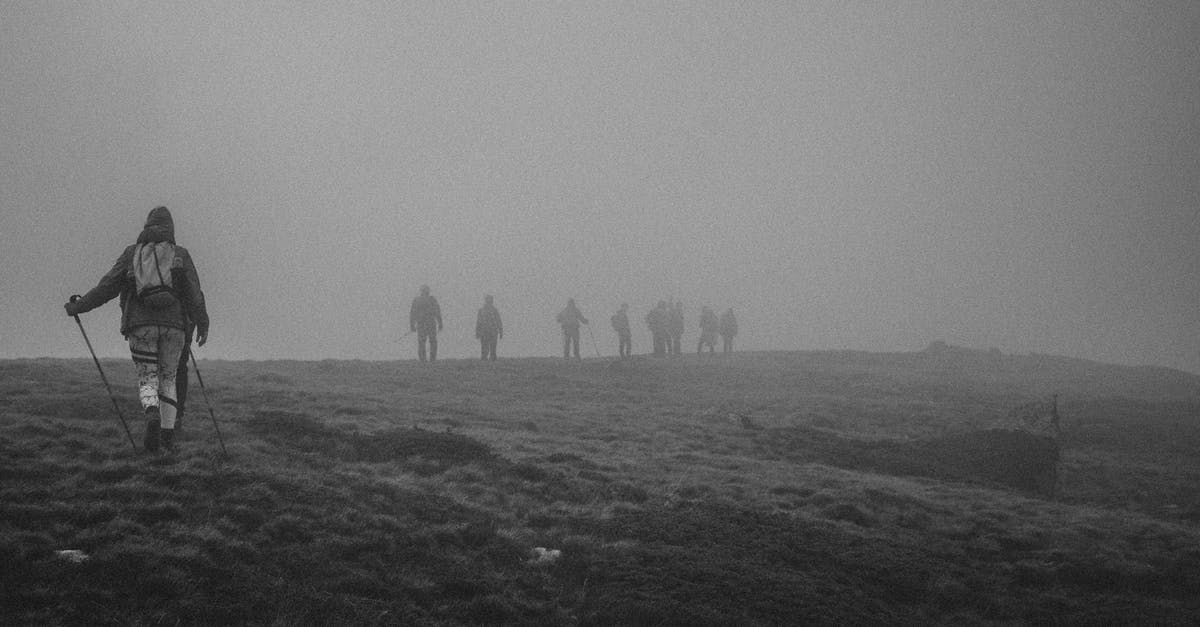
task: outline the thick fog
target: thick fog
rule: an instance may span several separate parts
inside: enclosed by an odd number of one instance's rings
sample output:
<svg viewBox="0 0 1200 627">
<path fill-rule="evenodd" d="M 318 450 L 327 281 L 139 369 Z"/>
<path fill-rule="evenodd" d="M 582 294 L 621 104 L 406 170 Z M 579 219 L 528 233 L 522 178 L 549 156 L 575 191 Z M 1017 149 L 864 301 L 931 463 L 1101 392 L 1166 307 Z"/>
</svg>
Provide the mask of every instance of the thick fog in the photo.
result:
<svg viewBox="0 0 1200 627">
<path fill-rule="evenodd" d="M 604 355 L 617 350 L 608 319 L 623 301 L 631 304 L 635 353 L 650 349 L 643 316 L 661 298 L 682 300 L 689 325 L 683 342 L 694 350 L 699 307 L 734 308 L 740 319 L 739 349 L 918 350 L 935 339 L 972 347 L 1200 369 L 1200 3 L 1144 3 L 414 3 L 0 3 L 0 357 L 87 356 L 79 331 L 60 307 L 67 297 L 93 287 L 157 204 L 173 210 L 178 241 L 192 252 L 208 301 L 213 328 L 201 358 L 414 358 L 407 318 L 410 300 L 427 283 L 443 308 L 442 357 L 478 356 L 473 322 L 485 294 L 493 294 L 506 326 L 499 356 L 558 355 L 561 341 L 554 315 L 574 296 Z M 116 301 L 82 318 L 101 355 L 126 357 Z M 596 354 L 585 328 L 584 349 Z"/>
</svg>

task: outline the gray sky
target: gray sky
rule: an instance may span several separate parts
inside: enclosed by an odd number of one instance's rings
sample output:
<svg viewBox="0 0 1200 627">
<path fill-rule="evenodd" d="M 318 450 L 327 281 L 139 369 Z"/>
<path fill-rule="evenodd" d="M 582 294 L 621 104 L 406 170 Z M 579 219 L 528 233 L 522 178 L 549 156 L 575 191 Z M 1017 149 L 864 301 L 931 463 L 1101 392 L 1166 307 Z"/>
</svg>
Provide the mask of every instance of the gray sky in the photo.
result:
<svg viewBox="0 0 1200 627">
<path fill-rule="evenodd" d="M 408 304 L 422 282 L 430 284 L 447 317 L 441 352 L 450 357 L 475 355 L 474 317 L 485 293 L 493 293 L 507 325 L 500 355 L 553 355 L 561 342 L 553 317 L 571 295 L 577 299 L 606 355 L 616 352 L 607 317 L 625 300 L 635 313 L 635 351 L 647 350 L 643 313 L 668 294 L 684 300 L 693 348 L 699 306 L 736 307 L 743 348 L 917 350 L 936 338 L 968 346 L 1200 370 L 1200 6 L 1195 2 L 675 3 L 81 3 L 0 1 L 0 357 L 87 355 L 62 301 L 91 287 L 137 234 L 149 208 L 165 203 L 175 214 L 178 239 L 195 257 L 213 321 L 210 344 L 199 353 L 210 358 L 411 358 L 414 350 L 391 341 L 407 329 Z M 115 301 L 83 318 L 102 355 L 126 356 Z"/>
</svg>

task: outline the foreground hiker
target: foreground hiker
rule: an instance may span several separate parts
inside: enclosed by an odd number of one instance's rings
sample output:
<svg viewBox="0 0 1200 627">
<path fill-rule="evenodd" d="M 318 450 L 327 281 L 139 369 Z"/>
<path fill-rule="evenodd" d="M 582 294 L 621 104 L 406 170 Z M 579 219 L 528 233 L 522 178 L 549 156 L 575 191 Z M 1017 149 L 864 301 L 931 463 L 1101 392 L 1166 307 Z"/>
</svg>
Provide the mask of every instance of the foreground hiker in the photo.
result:
<svg viewBox="0 0 1200 627">
<path fill-rule="evenodd" d="M 423 363 L 427 360 L 426 347 L 428 343 L 428 362 L 436 361 L 437 355 L 437 333 L 441 331 L 443 326 L 439 302 L 430 293 L 429 285 L 422 285 L 420 289 L 420 295 L 413 300 L 410 310 L 410 332 L 417 332 L 418 356 Z"/>
<path fill-rule="evenodd" d="M 503 338 L 503 331 L 502 322 L 498 310 L 494 305 L 493 295 L 486 295 L 484 306 L 478 310 L 475 336 L 481 343 L 481 360 L 496 360 L 497 340 Z"/>
<path fill-rule="evenodd" d="M 177 377 L 189 330 L 194 324 L 197 345 L 202 346 L 207 342 L 209 320 L 195 267 L 188 251 L 175 243 L 173 218 L 166 207 L 157 207 L 150 212 L 136 243 L 127 247 L 97 285 L 81 297 L 64 305 L 68 315 L 74 316 L 96 308 L 120 295 L 121 332 L 128 340 L 138 379 L 139 397 L 146 416 L 145 449 L 152 452 L 162 447 L 175 451 L 175 431 L 177 416 Z"/>
<path fill-rule="evenodd" d="M 557 316 L 557 322 L 561 325 L 564 337 L 563 353 L 565 359 L 569 359 L 573 353 L 574 359 L 581 359 L 579 346 L 580 338 L 580 324 L 587 325 L 588 321 L 579 310 L 573 298 L 569 298 L 566 306 Z"/>
</svg>

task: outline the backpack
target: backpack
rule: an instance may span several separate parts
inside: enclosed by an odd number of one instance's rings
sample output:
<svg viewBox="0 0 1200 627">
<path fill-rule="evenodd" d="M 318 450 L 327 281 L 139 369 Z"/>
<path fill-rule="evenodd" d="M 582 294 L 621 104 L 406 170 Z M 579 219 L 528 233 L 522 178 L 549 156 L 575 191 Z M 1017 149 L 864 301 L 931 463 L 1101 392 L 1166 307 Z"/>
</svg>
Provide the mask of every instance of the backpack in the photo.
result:
<svg viewBox="0 0 1200 627">
<path fill-rule="evenodd" d="M 179 297 L 173 284 L 172 268 L 182 265 L 182 260 L 177 257 L 174 245 L 169 242 L 152 242 L 138 245 L 135 249 L 132 270 L 136 295 L 149 308 L 157 310 L 169 308 L 179 302 Z"/>
</svg>

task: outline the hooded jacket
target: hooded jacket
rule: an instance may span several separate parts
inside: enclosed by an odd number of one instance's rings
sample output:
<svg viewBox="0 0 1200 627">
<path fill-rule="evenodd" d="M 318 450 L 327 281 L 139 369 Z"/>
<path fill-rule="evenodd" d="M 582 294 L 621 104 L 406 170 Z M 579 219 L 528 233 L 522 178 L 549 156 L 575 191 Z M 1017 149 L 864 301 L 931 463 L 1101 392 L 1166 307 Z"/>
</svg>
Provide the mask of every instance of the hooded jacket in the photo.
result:
<svg viewBox="0 0 1200 627">
<path fill-rule="evenodd" d="M 625 309 L 620 310 L 611 317 L 610 321 L 613 328 L 620 335 L 628 335 L 631 333 L 630 322 Z"/>
<path fill-rule="evenodd" d="M 477 315 L 476 334 L 476 339 L 481 339 L 485 337 L 492 337 L 503 334 L 502 322 L 498 310 L 494 305 L 489 303 L 480 308 Z"/>
<path fill-rule="evenodd" d="M 139 244 L 165 241 L 175 244 L 173 219 L 167 207 L 158 207 L 150 211 L 144 227 L 134 244 L 127 247 L 97 285 L 81 297 L 79 312 L 83 313 L 96 308 L 119 296 L 122 313 L 120 333 L 127 336 L 135 327 L 156 325 L 178 328 L 188 332 L 194 326 L 200 335 L 207 335 L 209 323 L 204 297 L 192 259 L 185 248 L 175 245 L 177 267 L 173 271 L 172 282 L 180 297 L 180 302 L 163 309 L 154 309 L 144 305 L 137 296 L 132 275 L 134 255 Z"/>
<path fill-rule="evenodd" d="M 409 319 L 411 330 L 427 334 L 436 333 L 442 326 L 442 318 L 439 304 L 435 297 L 427 293 L 423 293 L 412 301 Z"/>
<path fill-rule="evenodd" d="M 720 320 L 720 335 L 728 337 L 733 337 L 737 335 L 738 331 L 738 322 L 731 308 L 721 315 Z"/>
<path fill-rule="evenodd" d="M 699 322 L 699 326 L 701 330 L 702 339 L 710 340 L 718 334 L 720 327 L 720 323 L 716 314 L 710 308 L 703 308 Z"/>
<path fill-rule="evenodd" d="M 564 331 L 577 331 L 581 323 L 588 324 L 588 321 L 577 307 L 573 300 L 569 300 L 567 306 L 557 315 L 556 320 L 562 327 Z"/>
</svg>

